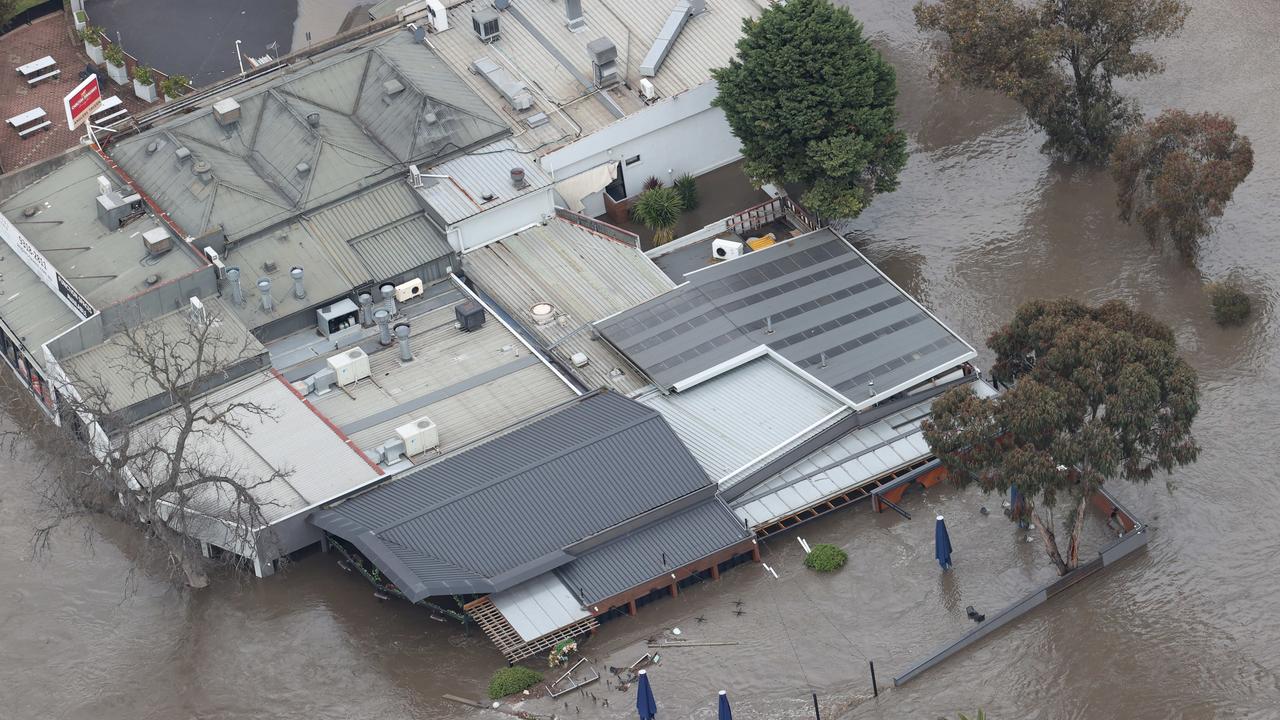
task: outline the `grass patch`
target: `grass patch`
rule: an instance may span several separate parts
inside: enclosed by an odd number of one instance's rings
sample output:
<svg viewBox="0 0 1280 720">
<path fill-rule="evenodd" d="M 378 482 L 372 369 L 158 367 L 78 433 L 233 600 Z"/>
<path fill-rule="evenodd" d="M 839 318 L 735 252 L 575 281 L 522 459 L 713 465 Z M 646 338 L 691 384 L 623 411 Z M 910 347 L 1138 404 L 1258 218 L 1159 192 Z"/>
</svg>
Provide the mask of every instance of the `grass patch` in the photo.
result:
<svg viewBox="0 0 1280 720">
<path fill-rule="evenodd" d="M 812 547 L 811 551 L 806 557 L 804 562 L 805 566 L 823 573 L 832 572 L 841 568 L 847 561 L 847 553 L 839 547 L 828 544 L 819 544 Z"/>
<path fill-rule="evenodd" d="M 495 700 L 518 693 L 541 682 L 543 678 L 542 674 L 532 669 L 521 666 L 514 666 L 501 669 L 494 673 L 488 688 L 488 695 L 490 699 Z"/>
</svg>

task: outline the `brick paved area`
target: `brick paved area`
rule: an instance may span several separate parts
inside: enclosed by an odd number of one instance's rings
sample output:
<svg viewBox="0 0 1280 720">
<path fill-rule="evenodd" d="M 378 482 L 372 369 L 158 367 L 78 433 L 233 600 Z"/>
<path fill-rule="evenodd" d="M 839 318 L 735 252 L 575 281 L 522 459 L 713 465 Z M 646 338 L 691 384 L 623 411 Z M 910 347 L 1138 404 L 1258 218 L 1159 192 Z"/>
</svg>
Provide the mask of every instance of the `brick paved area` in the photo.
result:
<svg viewBox="0 0 1280 720">
<path fill-rule="evenodd" d="M 79 73 L 89 61 L 78 38 L 73 39 L 73 29 L 60 12 L 36 20 L 31 25 L 19 27 L 0 38 L 0 127 L 0 166 L 7 172 L 52 156 L 76 145 L 84 132 L 82 127 L 74 132 L 67 129 L 62 99 L 79 81 Z M 47 55 L 54 57 L 62 72 L 58 78 L 43 81 L 31 88 L 16 71 L 17 67 Z M 52 122 L 51 127 L 23 138 L 19 137 L 16 130 L 2 121 L 37 107 L 43 108 Z M 131 85 L 118 86 L 107 77 L 104 69 L 99 75 L 104 98 L 117 95 L 133 115 L 138 114 L 153 106 L 135 97 Z"/>
</svg>

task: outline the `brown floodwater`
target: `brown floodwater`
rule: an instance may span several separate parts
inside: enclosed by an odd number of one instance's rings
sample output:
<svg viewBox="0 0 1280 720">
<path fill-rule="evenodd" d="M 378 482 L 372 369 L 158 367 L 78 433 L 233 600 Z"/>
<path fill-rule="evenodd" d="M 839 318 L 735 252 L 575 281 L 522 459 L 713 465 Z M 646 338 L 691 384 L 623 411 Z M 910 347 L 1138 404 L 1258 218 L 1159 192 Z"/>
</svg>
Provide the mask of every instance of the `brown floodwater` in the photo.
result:
<svg viewBox="0 0 1280 720">
<path fill-rule="evenodd" d="M 1149 114 L 1167 106 L 1231 113 L 1254 142 L 1257 164 L 1193 268 L 1115 219 L 1113 186 L 1105 175 L 1048 161 L 1017 107 L 993 95 L 935 88 L 927 77 L 928 52 L 904 0 L 850 3 L 898 70 L 903 122 L 914 144 L 900 188 L 848 226 L 865 251 L 962 334 L 979 344 L 1024 299 L 1047 296 L 1129 300 L 1171 324 L 1202 381 L 1202 408 L 1195 430 L 1204 450 L 1198 464 L 1147 486 L 1116 488 L 1130 508 L 1154 525 L 1149 548 L 904 687 L 870 699 L 864 661 L 876 660 L 882 686 L 909 662 L 964 630 L 964 605 L 993 609 L 1046 577 L 1043 560 L 1002 518 L 976 516 L 979 499 L 941 487 L 908 499 L 913 522 L 857 508 L 805 527 L 801 536 L 846 544 L 851 564 L 828 583 L 800 574 L 798 545 L 788 535 L 770 542 L 765 558 L 783 576 L 778 582 L 750 564 L 645 608 L 636 619 L 608 623 L 585 650 L 611 665 L 638 655 L 646 638 L 678 624 L 692 637 L 741 640 L 741 645 L 667 652 L 653 675 L 664 717 L 713 718 L 714 690 L 729 688 L 739 717 L 810 718 L 809 692 L 821 695 L 825 718 L 936 718 L 984 707 L 991 718 L 1260 718 L 1280 715 L 1280 574 L 1275 571 L 1280 483 L 1270 453 L 1280 432 L 1280 352 L 1274 311 L 1280 279 L 1280 125 L 1280 15 L 1272 0 L 1192 0 L 1193 12 L 1182 35 L 1151 47 L 1167 64 L 1166 74 L 1125 86 Z M 441 693 L 477 696 L 501 660 L 481 633 L 435 622 L 417 607 L 375 601 L 368 586 L 319 553 L 302 558 L 282 577 L 191 592 L 171 588 L 156 567 L 131 572 L 142 539 L 130 530 L 96 522 L 98 537 L 87 550 L 76 527 L 61 533 L 48 560 L 27 560 L 38 459 L 29 454 L 0 460 L 0 718 L 127 720 L 155 718 L 452 718 L 499 717 L 446 703 Z M 1259 310 L 1244 328 L 1220 330 L 1209 319 L 1201 282 L 1238 269 L 1254 293 Z M 931 511 L 943 508 L 959 522 L 955 576 L 930 571 Z M 560 710 L 562 717 L 629 717 L 630 696 L 600 691 L 615 706 L 606 710 L 584 695 Z"/>
</svg>

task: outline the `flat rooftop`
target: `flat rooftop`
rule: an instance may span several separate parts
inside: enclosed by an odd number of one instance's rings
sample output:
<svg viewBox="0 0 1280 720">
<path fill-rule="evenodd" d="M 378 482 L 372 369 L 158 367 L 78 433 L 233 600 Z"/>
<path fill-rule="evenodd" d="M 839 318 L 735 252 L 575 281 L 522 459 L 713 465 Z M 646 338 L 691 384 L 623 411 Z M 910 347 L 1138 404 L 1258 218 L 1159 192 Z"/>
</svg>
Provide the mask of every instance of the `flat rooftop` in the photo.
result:
<svg viewBox="0 0 1280 720">
<path fill-rule="evenodd" d="M 534 335 L 562 365 L 575 374 L 589 388 L 608 387 L 626 395 L 637 391 L 650 384 L 622 355 L 597 337 L 591 323 L 649 300 L 672 288 L 674 284 L 634 246 L 600 234 L 568 220 L 559 217 L 464 254 L 463 265 L 468 277 Z M 580 353 L 588 358 L 588 365 L 574 368 L 572 357 Z"/>
<path fill-rule="evenodd" d="M 515 0 L 499 15 L 500 39 L 483 43 L 472 29 L 472 12 L 490 8 L 490 3 L 473 0 L 454 4 L 448 10 L 449 30 L 428 35 L 428 41 L 517 132 L 526 131 L 518 140 L 524 149 L 554 149 L 646 107 L 646 100 L 640 95 L 641 65 L 675 9 L 677 2 L 628 2 L 624 0 L 581 0 L 584 27 L 574 31 L 566 27 L 565 3 L 542 0 Z M 650 78 L 660 99 L 672 97 L 710 80 L 710 69 L 725 66 L 734 54 L 744 18 L 758 17 L 765 5 L 757 0 L 716 0 L 706 4 L 706 11 L 689 17 L 655 74 Z M 471 63 L 480 58 L 487 58 L 527 85 L 533 97 L 533 108 L 520 112 L 481 77 L 470 72 Z M 594 85 L 594 72 L 587 44 L 604 37 L 614 42 L 621 82 L 600 92 Z M 527 117 L 544 112 L 551 122 L 531 131 L 525 123 Z"/>
<path fill-rule="evenodd" d="M 255 328 L 336 297 L 349 295 L 355 287 L 386 280 L 452 253 L 443 233 L 424 215 L 420 200 L 406 182 L 396 179 L 375 186 L 360 194 L 315 211 L 291 223 L 229 247 L 222 259 L 228 267 L 240 267 L 243 304 L 227 303 L 248 326 Z M 303 268 L 306 297 L 299 300 L 294 294 L 290 270 L 295 266 Z M 263 278 L 271 280 L 272 310 L 264 310 L 257 282 Z"/>
<path fill-rule="evenodd" d="M 457 300 L 409 319 L 414 360 L 402 364 L 397 346 L 380 347 L 376 338 L 361 344 L 369 354 L 372 376 L 342 389 L 334 387 L 322 394 L 310 394 L 307 399 L 360 448 L 370 454 L 396 436 L 394 429 L 426 415 L 437 424 L 440 442 L 438 450 L 413 459 L 415 464 L 430 460 L 508 428 L 515 423 L 578 396 L 568 383 L 532 352 L 490 312 L 483 327 L 467 333 L 455 328 L 455 305 L 462 301 L 460 295 Z"/>
<path fill-rule="evenodd" d="M 239 362 L 263 355 L 267 350 L 217 297 L 209 297 L 202 302 L 211 320 L 204 342 L 198 341 L 193 333 L 190 308 L 184 308 L 164 314 L 139 326 L 107 338 L 102 342 L 59 361 L 70 378 L 83 391 L 92 390 L 106 394 L 100 400 L 113 410 L 119 410 L 164 392 L 153 375 L 141 365 L 141 359 L 163 357 L 173 361 L 173 367 L 186 374 L 197 367 L 197 353 L 206 367 L 229 368 Z M 193 328 L 203 334 L 204 326 L 198 325 Z M 197 377 L 182 377 L 183 381 L 197 380 Z"/>
<path fill-rule="evenodd" d="M 861 410 L 975 357 L 975 350 L 898 287 L 843 238 L 825 228 L 686 275 L 684 283 L 656 299 L 597 323 L 598 331 L 660 387 L 681 391 L 763 354 L 777 356 L 847 400 L 852 408 Z"/>
<path fill-rule="evenodd" d="M 264 370 L 247 376 L 207 395 L 199 403 L 213 412 L 224 412 L 231 408 L 233 423 L 197 429 L 189 439 L 189 456 L 240 480 L 242 484 L 252 487 L 267 522 L 275 522 L 370 483 L 383 473 L 351 447 L 277 375 Z M 164 413 L 137 427 L 133 434 L 135 441 L 155 442 L 164 448 L 180 422 L 172 413 Z M 236 522 L 241 521 L 227 496 L 210 492 L 205 509 L 209 515 Z M 269 410 L 267 416 L 240 409 L 252 404 Z"/>
<path fill-rule="evenodd" d="M 119 229 L 111 230 L 98 219 L 97 198 L 101 193 L 97 179 L 101 175 L 113 180 L 115 190 L 123 187 L 98 156 L 87 148 L 69 162 L 0 203 L 0 210 L 75 289 L 97 309 L 113 305 L 150 289 L 154 284 L 170 281 L 204 267 L 204 262 L 183 246 L 179 238 L 173 238 L 173 248 L 160 256 L 150 256 L 143 243 L 142 233 L 162 226 L 149 212 Z M 24 210 L 35 208 L 35 213 L 28 217 Z M 133 192 L 126 189 L 122 196 Z"/>
</svg>

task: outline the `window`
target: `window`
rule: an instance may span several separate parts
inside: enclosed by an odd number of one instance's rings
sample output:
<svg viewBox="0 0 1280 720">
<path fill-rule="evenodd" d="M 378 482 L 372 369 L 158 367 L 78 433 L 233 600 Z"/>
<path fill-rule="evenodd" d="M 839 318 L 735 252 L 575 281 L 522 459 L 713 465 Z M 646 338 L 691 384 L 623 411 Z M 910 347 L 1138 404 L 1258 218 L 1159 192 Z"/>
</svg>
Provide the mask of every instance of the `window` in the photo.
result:
<svg viewBox="0 0 1280 720">
<path fill-rule="evenodd" d="M 627 158 L 625 161 L 625 166 L 630 166 L 639 163 L 641 159 L 641 155 L 635 155 Z"/>
</svg>

